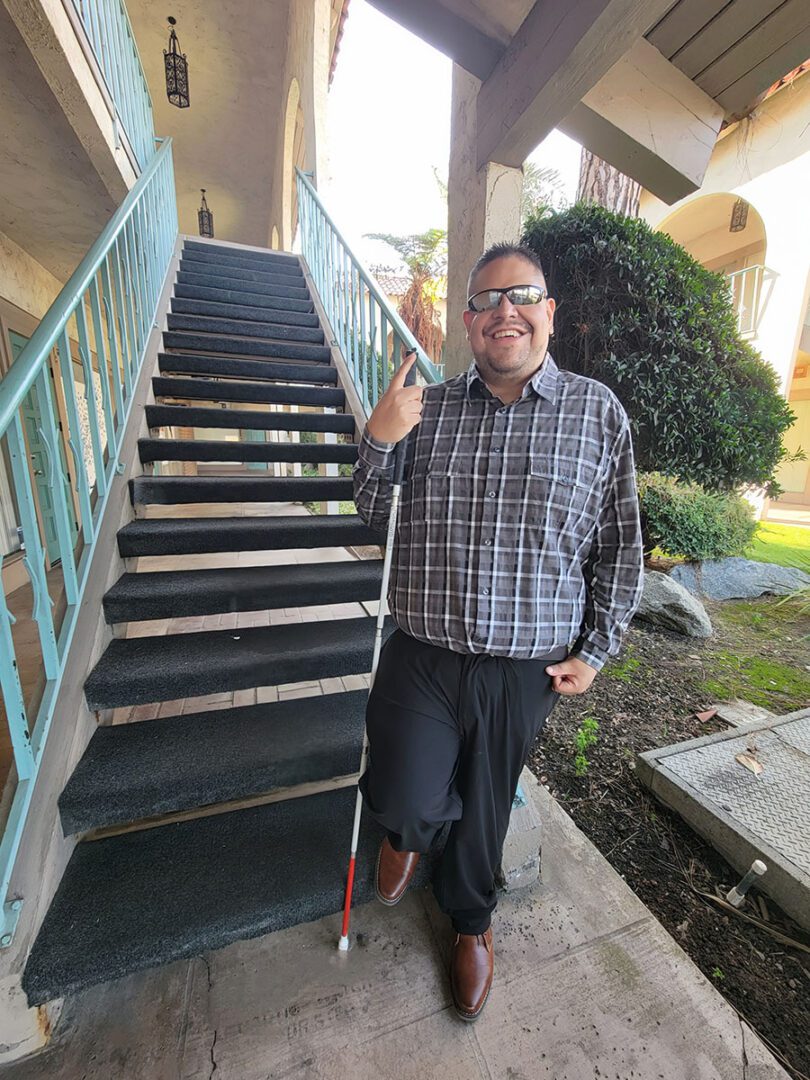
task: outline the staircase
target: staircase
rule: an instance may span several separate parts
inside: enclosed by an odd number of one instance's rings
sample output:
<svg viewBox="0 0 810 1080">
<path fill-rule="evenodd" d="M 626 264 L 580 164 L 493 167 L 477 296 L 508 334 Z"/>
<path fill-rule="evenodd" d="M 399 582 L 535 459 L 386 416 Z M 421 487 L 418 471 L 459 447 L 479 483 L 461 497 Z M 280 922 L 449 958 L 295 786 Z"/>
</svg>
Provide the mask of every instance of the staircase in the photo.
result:
<svg viewBox="0 0 810 1080">
<path fill-rule="evenodd" d="M 375 600 L 381 589 L 382 560 L 297 562 L 292 549 L 333 549 L 381 542 L 356 516 L 283 512 L 294 502 L 351 500 L 351 477 L 287 476 L 287 465 L 352 464 L 357 458 L 356 429 L 297 256 L 186 241 L 146 414 L 149 436 L 138 441 L 144 472 L 129 482 L 136 517 L 118 532 L 118 552 L 127 560 L 211 555 L 212 568 L 127 570 L 104 596 L 103 615 L 115 634 L 84 683 L 89 709 L 104 711 L 354 675 L 370 671 L 375 620 L 369 616 L 250 626 L 252 613 Z M 29 957 L 22 983 L 33 1005 L 110 979 L 338 911 L 342 904 L 367 690 L 363 689 L 192 712 L 99 726 L 58 801 L 64 833 L 81 836 Z M 334 434 L 335 442 L 260 441 L 157 437 L 168 428 Z M 355 902 L 372 896 L 371 870 L 381 832 L 366 819 L 359 850 Z M 187 618 L 194 629 L 150 635 L 149 622 Z M 286 562 L 254 565 L 237 557 L 245 552 L 287 552 Z M 216 504 L 206 516 L 172 516 L 179 504 Z M 170 463 L 196 463 L 198 475 L 165 475 Z M 252 516 L 227 516 L 228 504 L 252 504 Z M 213 616 L 221 616 L 219 629 L 199 628 Z M 298 406 L 299 412 L 273 412 L 272 406 Z M 272 475 L 278 462 L 286 474 Z"/>
</svg>

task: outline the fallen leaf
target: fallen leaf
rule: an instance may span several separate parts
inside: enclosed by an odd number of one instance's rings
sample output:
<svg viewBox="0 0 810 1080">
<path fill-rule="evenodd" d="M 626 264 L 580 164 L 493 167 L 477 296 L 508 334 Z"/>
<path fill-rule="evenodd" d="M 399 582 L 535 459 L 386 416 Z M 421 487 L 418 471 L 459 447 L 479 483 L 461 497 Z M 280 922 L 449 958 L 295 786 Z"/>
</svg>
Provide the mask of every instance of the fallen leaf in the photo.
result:
<svg viewBox="0 0 810 1080">
<path fill-rule="evenodd" d="M 748 769 L 757 776 L 763 772 L 763 765 L 751 755 L 746 753 L 741 753 L 736 755 L 735 756 L 735 760 Z"/>
<path fill-rule="evenodd" d="M 711 719 L 716 715 L 718 711 L 716 708 L 714 708 L 701 712 L 694 713 L 700 722 L 706 722 Z"/>
</svg>

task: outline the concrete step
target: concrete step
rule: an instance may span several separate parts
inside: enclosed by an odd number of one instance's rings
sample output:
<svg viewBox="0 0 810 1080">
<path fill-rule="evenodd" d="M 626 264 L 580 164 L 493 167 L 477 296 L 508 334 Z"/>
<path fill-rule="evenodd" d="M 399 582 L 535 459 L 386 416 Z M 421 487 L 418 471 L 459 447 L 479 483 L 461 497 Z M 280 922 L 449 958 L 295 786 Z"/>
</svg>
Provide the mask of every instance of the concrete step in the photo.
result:
<svg viewBox="0 0 810 1080">
<path fill-rule="evenodd" d="M 328 364 L 309 361 L 300 361 L 296 363 L 286 363 L 282 360 L 264 359 L 240 359 L 232 357 L 173 353 L 160 353 L 158 359 L 160 373 L 215 376 L 225 378 L 307 383 L 322 385 L 337 384 L 337 369 Z"/>
<path fill-rule="evenodd" d="M 368 672 L 371 665 L 375 620 L 369 617 L 282 625 L 112 640 L 83 685 L 88 706 L 92 711 L 267 686 L 272 686 Z M 393 627 L 388 619 L 386 635 Z"/>
<path fill-rule="evenodd" d="M 195 400 L 249 402 L 320 407 L 344 408 L 345 403 L 345 392 L 339 388 L 306 386 L 240 381 L 230 379 L 214 380 L 199 378 L 185 378 L 153 377 L 152 384 L 155 397 Z"/>
<path fill-rule="evenodd" d="M 248 269 L 223 263 L 200 262 L 181 257 L 178 268 L 180 273 L 188 273 L 226 280 L 258 283 L 267 286 L 280 286 L 297 290 L 308 295 L 305 279 L 300 273 L 289 273 L 275 268 L 259 269 Z"/>
<path fill-rule="evenodd" d="M 201 247 L 186 243 L 183 249 L 183 257 L 196 261 L 215 263 L 226 263 L 249 268 L 256 267 L 260 269 L 273 268 L 285 273 L 303 275 L 303 270 L 298 256 L 273 252 L 252 252 L 212 245 Z"/>
<path fill-rule="evenodd" d="M 258 475 L 237 475 L 233 476 L 141 476 L 129 480 L 130 496 L 133 505 L 173 505 L 181 503 L 281 502 L 306 502 L 351 501 L 353 497 L 353 482 L 351 478 L 327 477 L 297 478 L 280 478 Z"/>
<path fill-rule="evenodd" d="M 353 443 L 306 443 L 289 441 L 279 442 L 256 442 L 190 439 L 140 439 L 138 444 L 140 460 L 143 464 L 166 461 L 224 462 L 272 462 L 322 464 L 335 463 L 355 464 L 358 454 L 358 445 Z"/>
<path fill-rule="evenodd" d="M 162 334 L 164 349 L 178 350 L 208 354 L 217 353 L 247 357 L 259 357 L 276 358 L 284 360 L 306 360 L 324 363 L 329 363 L 331 356 L 330 347 L 292 342 L 277 342 L 198 333 L 166 331 Z"/>
<path fill-rule="evenodd" d="M 332 547 L 378 545 L 384 542 L 384 536 L 365 525 L 358 515 L 291 515 L 260 517 L 158 519 L 141 519 L 130 522 L 117 533 L 119 553 L 123 558 L 227 552 L 325 548 Z"/>
<path fill-rule="evenodd" d="M 382 575 L 382 560 L 354 560 L 294 565 L 248 566 L 198 570 L 126 573 L 104 594 L 103 605 L 106 622 L 111 624 L 233 612 L 266 610 L 348 603 L 379 598 Z"/>
<path fill-rule="evenodd" d="M 362 690 L 175 716 L 134 723 L 98 727 L 58 801 L 65 836 L 275 792 L 351 774 L 358 770 L 363 737 L 367 690 Z"/>
<path fill-rule="evenodd" d="M 150 429 L 171 426 L 190 426 L 222 429 L 233 428 L 257 430 L 299 431 L 354 435 L 355 423 L 353 416 L 345 414 L 305 413 L 288 413 L 228 408 L 208 408 L 200 406 L 162 405 L 147 405 L 146 410 L 146 420 Z"/>
<path fill-rule="evenodd" d="M 237 319 L 168 313 L 167 325 L 170 330 L 185 330 L 201 334 L 233 335 L 239 338 L 256 338 L 280 341 L 302 342 L 320 345 L 324 344 L 324 334 L 320 327 L 306 327 L 271 322 L 245 321 Z"/>
</svg>

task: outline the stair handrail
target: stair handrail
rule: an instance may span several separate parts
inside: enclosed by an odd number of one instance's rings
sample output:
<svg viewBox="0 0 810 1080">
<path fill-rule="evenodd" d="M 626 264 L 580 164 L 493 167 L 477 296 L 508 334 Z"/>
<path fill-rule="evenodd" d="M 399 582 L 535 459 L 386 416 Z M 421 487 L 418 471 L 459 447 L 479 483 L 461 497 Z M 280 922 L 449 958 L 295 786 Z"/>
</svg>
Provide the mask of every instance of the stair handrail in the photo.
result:
<svg viewBox="0 0 810 1080">
<path fill-rule="evenodd" d="M 30 579 L 45 685 L 35 718 L 29 716 L 16 658 L 12 628 L 16 620 L 9 609 L 4 588 L 0 588 L 0 688 L 9 728 L 17 782 L 0 842 L 0 948 L 10 945 L 23 900 L 7 900 L 8 888 L 51 723 L 100 526 L 114 474 L 124 472 L 118 456 L 139 375 L 175 247 L 178 228 L 171 141 L 167 138 L 81 261 L 0 383 L 0 438 L 6 437 L 19 520 L 23 563 Z M 56 624 L 46 573 L 46 553 L 51 565 L 60 562 L 66 603 L 61 625 Z M 59 408 L 55 368 L 59 373 L 63 408 Z M 84 386 L 81 410 L 77 388 Z M 64 412 L 66 433 L 58 416 Z"/>
<path fill-rule="evenodd" d="M 302 252 L 312 275 L 325 311 L 348 366 L 367 417 L 387 387 L 389 378 L 399 364 L 398 351 L 416 350 L 419 380 L 428 384 L 442 381 L 442 375 L 395 309 L 377 281 L 354 252 L 334 222 L 309 178 L 301 169 L 296 168 L 299 221 Z M 391 333 L 391 349 L 389 355 L 389 328 Z"/>
</svg>

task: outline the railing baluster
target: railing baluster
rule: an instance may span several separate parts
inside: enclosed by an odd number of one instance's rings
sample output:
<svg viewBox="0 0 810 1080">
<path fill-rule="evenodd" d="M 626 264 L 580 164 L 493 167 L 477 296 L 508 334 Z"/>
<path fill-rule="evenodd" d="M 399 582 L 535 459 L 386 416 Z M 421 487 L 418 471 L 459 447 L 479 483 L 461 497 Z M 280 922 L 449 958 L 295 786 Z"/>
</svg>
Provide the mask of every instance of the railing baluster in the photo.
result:
<svg viewBox="0 0 810 1080">
<path fill-rule="evenodd" d="M 45 553 L 41 542 L 35 507 L 34 494 L 27 462 L 26 446 L 21 419 L 18 411 L 6 433 L 22 528 L 25 553 L 23 561 L 31 583 L 33 598 L 33 617 L 37 624 L 45 674 L 48 680 L 56 679 L 59 668 L 59 659 L 52 613 L 52 602 L 48 592 L 45 568 Z"/>
<path fill-rule="evenodd" d="M 11 626 L 17 621 L 8 609 L 4 590 L 0 587 L 0 683 L 18 779 L 25 780 L 33 775 L 34 762 L 24 697 L 20 680 Z M 2 573 L 3 556 L 0 552 L 0 576 Z"/>
<path fill-rule="evenodd" d="M 123 424 L 124 408 L 124 397 L 122 389 L 121 368 L 121 358 L 116 330 L 116 324 L 114 308 L 114 300 L 111 285 L 108 262 L 106 257 L 101 266 L 101 296 L 107 332 L 107 341 L 116 411 L 119 421 L 119 426 Z M 127 385 L 127 397 L 129 392 Z"/>
<path fill-rule="evenodd" d="M 370 411 L 369 384 L 369 351 L 366 335 L 366 287 L 362 275 L 358 275 L 360 314 L 359 324 L 360 346 L 360 357 L 362 376 L 362 384 L 363 390 L 362 397 L 368 411 Z"/>
<path fill-rule="evenodd" d="M 118 438 L 116 431 L 116 421 L 112 407 L 107 351 L 101 315 L 97 275 L 94 275 L 89 290 L 89 297 L 96 352 L 96 358 L 102 399 L 108 450 L 108 469 L 114 469 L 117 459 Z"/>
<path fill-rule="evenodd" d="M 106 492 L 107 483 L 100 432 L 92 364 L 92 356 L 90 347 L 83 296 L 79 302 L 75 312 L 79 339 L 79 352 L 85 380 L 85 393 L 93 454 L 97 495 L 100 499 Z"/>
<path fill-rule="evenodd" d="M 375 407 L 379 399 L 379 388 L 377 338 L 377 328 L 376 323 L 377 303 L 369 291 L 369 304 L 370 326 L 369 332 L 370 344 L 370 357 L 372 381 L 372 388 L 371 407 Z"/>
<path fill-rule="evenodd" d="M 74 507 L 66 492 L 67 480 L 62 468 L 60 439 L 56 424 L 53 399 L 51 393 L 48 366 L 47 362 L 35 384 L 40 403 L 40 412 L 43 425 L 39 430 L 45 451 L 49 487 L 54 509 L 55 522 L 67 604 L 71 606 L 77 604 L 78 588 L 74 547 L 73 524 L 75 520 Z"/>
<path fill-rule="evenodd" d="M 76 396 L 76 389 L 73 374 L 73 366 L 67 329 L 65 327 L 59 336 L 58 345 L 59 364 L 65 400 L 69 431 L 69 447 L 72 451 L 80 510 L 82 530 L 85 546 L 90 544 L 94 541 L 95 532 L 90 494 L 90 486 L 83 451 L 83 440 Z"/>
</svg>

